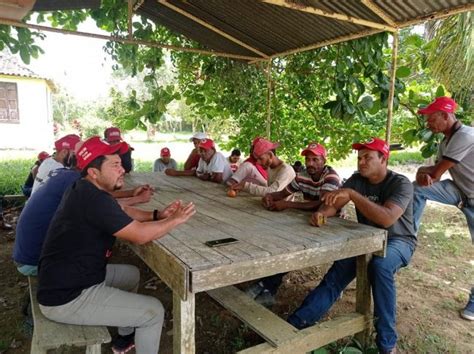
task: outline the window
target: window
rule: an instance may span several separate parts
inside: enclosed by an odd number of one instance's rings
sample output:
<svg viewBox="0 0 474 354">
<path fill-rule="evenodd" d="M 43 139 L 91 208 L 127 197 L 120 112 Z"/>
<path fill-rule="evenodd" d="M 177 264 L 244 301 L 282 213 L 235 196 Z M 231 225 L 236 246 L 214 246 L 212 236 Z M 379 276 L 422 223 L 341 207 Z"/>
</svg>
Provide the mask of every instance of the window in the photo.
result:
<svg viewBox="0 0 474 354">
<path fill-rule="evenodd" d="M 0 123 L 19 123 L 18 104 L 17 83 L 0 82 Z"/>
</svg>

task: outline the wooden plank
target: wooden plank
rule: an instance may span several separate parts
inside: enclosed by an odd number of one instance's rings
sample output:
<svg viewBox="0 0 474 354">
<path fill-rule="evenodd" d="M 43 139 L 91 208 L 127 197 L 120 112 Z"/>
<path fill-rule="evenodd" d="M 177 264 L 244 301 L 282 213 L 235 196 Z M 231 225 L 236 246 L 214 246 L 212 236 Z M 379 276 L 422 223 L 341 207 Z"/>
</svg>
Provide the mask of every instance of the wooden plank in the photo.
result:
<svg viewBox="0 0 474 354">
<path fill-rule="evenodd" d="M 296 336 L 284 343 L 282 343 L 276 348 L 268 343 L 264 343 L 238 352 L 240 354 L 254 354 L 277 353 L 285 354 L 292 353 L 306 353 L 345 337 L 351 335 L 364 329 L 367 325 L 366 320 L 363 315 L 356 313 L 340 316 L 332 320 L 322 322 L 311 327 L 299 331 Z"/>
<path fill-rule="evenodd" d="M 358 333 L 357 333 L 356 337 L 365 349 L 368 344 L 370 339 L 371 327 L 370 323 L 371 313 L 371 288 L 368 276 L 368 266 L 372 256 L 371 254 L 365 254 L 357 257 L 357 270 L 356 276 L 357 280 L 356 287 L 356 311 L 364 316 L 368 324 L 364 330 Z"/>
<path fill-rule="evenodd" d="M 210 269 L 204 269 L 190 272 L 191 280 L 191 291 L 196 293 L 239 283 L 275 274 L 331 262 L 342 259 L 370 253 L 381 250 L 384 246 L 385 232 L 381 231 L 380 235 L 374 236 L 369 239 L 362 238 L 349 240 L 343 244 L 333 244 L 322 246 L 318 248 L 307 249 L 253 260 L 244 261 L 237 264 L 231 264 L 214 267 Z"/>
<path fill-rule="evenodd" d="M 169 287 L 179 296 L 184 300 L 185 300 L 189 290 L 189 269 L 167 250 L 154 242 L 150 242 L 144 245 L 136 245 L 126 242 L 127 245 L 153 270 L 165 283 Z"/>
<path fill-rule="evenodd" d="M 266 308 L 258 304 L 244 293 L 235 287 L 230 286 L 228 287 L 212 290 L 207 292 L 210 296 L 224 307 L 233 313 L 247 325 L 273 346 L 277 347 L 281 344 L 293 338 L 297 334 L 298 330 Z"/>
<path fill-rule="evenodd" d="M 63 345 L 78 346 L 86 346 L 98 344 L 107 343 L 111 341 L 110 334 L 105 326 L 84 326 L 67 324 L 55 322 L 48 319 L 41 313 L 38 303 L 36 299 L 37 282 L 36 278 L 29 277 L 29 282 L 31 305 L 32 313 L 34 321 L 34 329 L 33 346 L 39 350 L 57 349 Z"/>
<path fill-rule="evenodd" d="M 173 354 L 195 354 L 195 297 L 193 293 L 186 294 L 186 299 L 184 302 L 181 296 L 173 291 Z"/>
</svg>

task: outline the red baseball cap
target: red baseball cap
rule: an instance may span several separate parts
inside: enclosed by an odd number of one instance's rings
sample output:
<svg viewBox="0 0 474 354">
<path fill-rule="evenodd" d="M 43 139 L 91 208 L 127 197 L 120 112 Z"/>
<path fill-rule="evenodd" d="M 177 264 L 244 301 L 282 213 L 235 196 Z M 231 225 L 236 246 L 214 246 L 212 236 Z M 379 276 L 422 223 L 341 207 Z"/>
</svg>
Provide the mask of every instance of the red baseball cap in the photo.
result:
<svg viewBox="0 0 474 354">
<path fill-rule="evenodd" d="M 170 157 L 171 155 L 169 148 L 165 147 L 161 149 L 160 154 L 161 157 Z"/>
<path fill-rule="evenodd" d="M 43 151 L 39 153 L 37 157 L 38 160 L 41 161 L 45 160 L 46 158 L 50 157 L 49 153 L 48 153 L 44 151 Z"/>
<path fill-rule="evenodd" d="M 385 140 L 380 139 L 374 137 L 363 143 L 356 143 L 352 145 L 352 148 L 356 150 L 367 149 L 377 151 L 381 153 L 387 158 L 389 157 L 389 147 Z"/>
<path fill-rule="evenodd" d="M 325 148 L 321 144 L 315 143 L 310 143 L 307 148 L 304 149 L 301 153 L 302 156 L 306 156 L 308 152 L 312 153 L 312 154 L 321 156 L 326 159 L 327 153 Z"/>
<path fill-rule="evenodd" d="M 449 113 L 454 113 L 456 109 L 457 105 L 457 104 L 454 99 L 444 96 L 443 97 L 439 97 L 437 98 L 430 104 L 426 107 L 418 110 L 418 114 L 426 115 L 429 114 L 439 111 L 441 111 Z"/>
<path fill-rule="evenodd" d="M 207 150 L 213 148 L 211 149 L 215 149 L 215 145 L 213 140 L 211 139 L 202 139 L 199 144 L 198 147 L 198 148 L 202 148 Z"/>
<path fill-rule="evenodd" d="M 263 138 L 261 138 L 255 142 L 253 150 L 253 156 L 257 158 L 265 153 L 266 153 L 279 147 L 281 143 L 274 143 L 270 141 Z"/>
<path fill-rule="evenodd" d="M 56 151 L 60 151 L 64 149 L 67 149 L 74 150 L 75 147 L 77 143 L 81 140 L 79 136 L 74 134 L 70 134 L 61 138 L 54 143 Z"/>
<path fill-rule="evenodd" d="M 103 140 L 98 136 L 93 136 L 84 142 L 78 151 L 76 152 L 77 166 L 81 171 L 91 162 L 95 159 L 100 156 L 110 155 L 118 152 L 122 154 L 128 151 L 128 144 L 124 142 L 117 144 L 112 145 L 107 142 Z"/>
<path fill-rule="evenodd" d="M 113 142 L 117 142 L 121 140 L 121 132 L 119 128 L 115 127 L 109 127 L 104 131 L 104 135 L 107 142 L 111 143 Z"/>
</svg>

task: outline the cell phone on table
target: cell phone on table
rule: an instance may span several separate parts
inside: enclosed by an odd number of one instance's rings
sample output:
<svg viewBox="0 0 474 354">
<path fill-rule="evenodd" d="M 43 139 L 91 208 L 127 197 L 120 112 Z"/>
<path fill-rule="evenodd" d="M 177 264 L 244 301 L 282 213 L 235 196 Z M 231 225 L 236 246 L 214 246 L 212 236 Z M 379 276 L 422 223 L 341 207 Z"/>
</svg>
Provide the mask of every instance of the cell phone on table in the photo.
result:
<svg viewBox="0 0 474 354">
<path fill-rule="evenodd" d="M 219 239 L 215 240 L 207 241 L 204 243 L 209 247 L 216 247 L 231 244 L 240 241 L 234 238 L 222 238 L 224 239 Z"/>
</svg>

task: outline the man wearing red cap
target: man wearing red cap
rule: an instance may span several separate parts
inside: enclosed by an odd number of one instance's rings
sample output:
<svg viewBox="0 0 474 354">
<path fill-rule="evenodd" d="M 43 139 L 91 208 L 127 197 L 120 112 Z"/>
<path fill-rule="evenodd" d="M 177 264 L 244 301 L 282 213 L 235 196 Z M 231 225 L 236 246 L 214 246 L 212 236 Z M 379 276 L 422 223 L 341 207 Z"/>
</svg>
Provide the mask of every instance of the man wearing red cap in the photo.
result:
<svg viewBox="0 0 474 354">
<path fill-rule="evenodd" d="M 441 133 L 445 136 L 439 146 L 435 165 L 429 166 L 423 166 L 418 169 L 414 186 L 414 208 L 415 230 L 418 231 L 426 201 L 431 200 L 445 204 L 457 206 L 465 215 L 473 244 L 474 242 L 474 128 L 464 125 L 456 119 L 455 112 L 457 104 L 453 99 L 446 97 L 438 97 L 424 109 L 420 109 L 418 113 L 425 116 L 428 128 L 434 133 Z M 462 317 L 468 320 L 474 321 L 474 287 L 473 285 L 468 303 L 461 313 Z M 450 174 L 452 179 L 439 180 L 447 170 Z"/>
<path fill-rule="evenodd" d="M 187 171 L 194 170 L 197 168 L 199 161 L 201 157 L 199 153 L 198 147 L 201 141 L 201 140 L 209 138 L 207 134 L 203 132 L 197 132 L 188 140 L 193 143 L 194 147 L 184 164 L 184 170 Z"/>
<path fill-rule="evenodd" d="M 107 264 L 116 237 L 138 244 L 144 244 L 164 236 L 175 227 L 187 221 L 195 212 L 193 204 L 183 205 L 177 200 L 162 211 L 145 211 L 131 207 L 119 205 L 110 193 L 123 187 L 124 172 L 118 154 L 129 148 L 126 143 L 111 145 L 103 141 L 98 137 L 92 137 L 85 142 L 77 152 L 77 165 L 81 171 L 82 178 L 74 183 L 66 192 L 51 223 L 42 251 L 39 264 L 39 276 L 37 297 L 42 313 L 51 320 L 72 324 L 117 326 L 119 335 L 113 342 L 113 350 L 117 353 L 126 352 L 136 344 L 136 354 L 147 354 L 158 353 L 160 338 L 164 316 L 163 307 L 157 298 L 136 294 L 139 282 L 139 271 L 135 266 Z"/>
<path fill-rule="evenodd" d="M 120 129 L 116 127 L 108 127 L 104 132 L 104 137 L 107 142 L 112 145 L 119 144 L 123 142 Z M 131 155 L 132 151 L 134 150 L 131 146 L 127 144 L 128 150 L 123 149 L 124 151 L 120 155 L 122 166 L 127 174 L 133 170 L 133 161 Z"/>
<path fill-rule="evenodd" d="M 254 195 L 263 196 L 269 193 L 280 191 L 284 188 L 294 179 L 296 175 L 291 165 L 287 164 L 280 160 L 276 154 L 276 149 L 281 144 L 277 143 L 274 143 L 266 139 L 260 138 L 254 144 L 252 154 L 258 164 L 268 171 L 268 186 L 263 186 L 244 180 L 238 183 L 232 184 L 230 188 L 237 191 L 242 190 Z"/>
<path fill-rule="evenodd" d="M 202 139 L 198 146 L 198 150 L 201 157 L 196 170 L 196 176 L 202 180 L 219 183 L 223 183 L 231 176 L 232 172 L 229 165 L 226 160 L 225 156 L 221 153 L 216 151 L 214 141 L 210 139 Z"/>
<path fill-rule="evenodd" d="M 35 193 L 47 180 L 49 177 L 50 172 L 56 169 L 70 166 L 74 155 L 74 151 L 76 144 L 80 141 L 80 137 L 74 134 L 70 134 L 63 137 L 55 142 L 55 152 L 54 156 L 46 158 L 38 169 L 38 172 L 35 178 L 31 194 Z"/>
<path fill-rule="evenodd" d="M 262 200 L 263 206 L 269 210 L 279 211 L 291 208 L 306 210 L 316 210 L 321 203 L 320 198 L 327 192 L 333 191 L 339 188 L 341 184 L 340 178 L 335 170 L 331 167 L 326 165 L 327 151 L 321 144 L 311 143 L 301 153 L 305 158 L 306 171 L 296 175 L 295 179 L 282 190 L 278 192 L 266 194 Z M 284 200 L 289 196 L 297 192 L 302 192 L 305 202 L 299 202 Z"/>
<path fill-rule="evenodd" d="M 377 333 L 376 342 L 380 353 L 395 353 L 397 340 L 396 323 L 396 289 L 394 276 L 397 271 L 408 264 L 416 247 L 416 237 L 413 220 L 413 186 L 407 178 L 388 169 L 389 148 L 384 140 L 373 138 L 367 142 L 354 144 L 353 148 L 358 150 L 358 172 L 352 175 L 344 184 L 342 188 L 325 194 L 322 198 L 324 204 L 312 215 L 311 224 L 323 227 L 325 218 L 335 216 L 338 210 L 351 201 L 355 204 L 358 222 L 386 229 L 388 233 L 388 237 L 386 257 L 374 256 L 369 265 L 368 269 L 374 303 L 375 326 Z M 335 262 L 324 277 L 320 284 L 308 295 L 301 306 L 288 318 L 288 322 L 300 329 L 308 327 L 321 319 L 339 297 L 347 285 L 356 277 L 356 258 L 350 258 Z"/>
<path fill-rule="evenodd" d="M 47 152 L 43 151 L 38 154 L 36 162 L 34 164 L 30 170 L 30 172 L 24 184 L 21 188 L 24 195 L 28 198 L 30 197 L 35 179 L 38 172 L 39 167 L 45 159 L 50 157 L 50 156 Z"/>
<path fill-rule="evenodd" d="M 162 172 L 166 170 L 167 169 L 172 169 L 176 170 L 177 168 L 177 164 L 175 160 L 171 158 L 171 153 L 169 149 L 170 148 L 165 147 L 161 149 L 160 154 L 160 158 L 154 161 L 153 172 Z"/>
</svg>

